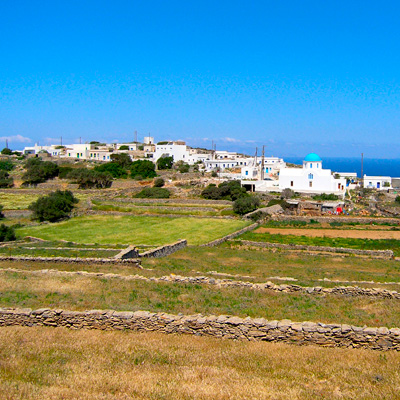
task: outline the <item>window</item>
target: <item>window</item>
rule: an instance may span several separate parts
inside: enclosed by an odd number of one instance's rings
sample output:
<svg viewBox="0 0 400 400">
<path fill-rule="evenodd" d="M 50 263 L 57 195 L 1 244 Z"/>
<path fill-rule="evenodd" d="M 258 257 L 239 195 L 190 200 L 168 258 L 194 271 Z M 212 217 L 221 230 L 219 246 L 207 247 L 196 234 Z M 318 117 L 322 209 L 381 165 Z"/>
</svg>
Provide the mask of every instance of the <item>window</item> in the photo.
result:
<svg viewBox="0 0 400 400">
<path fill-rule="evenodd" d="M 312 181 L 309 182 L 309 187 L 312 187 Z"/>
<path fill-rule="evenodd" d="M 292 180 L 290 186 L 293 187 L 293 182 Z"/>
<path fill-rule="evenodd" d="M 245 171 L 245 175 L 248 175 L 248 171 Z"/>
<path fill-rule="evenodd" d="M 310 164 L 310 168 L 312 168 L 313 164 L 311 162 Z"/>
<path fill-rule="evenodd" d="M 312 180 L 313 178 L 313 174 L 310 173 L 308 176 L 308 179 Z"/>
</svg>

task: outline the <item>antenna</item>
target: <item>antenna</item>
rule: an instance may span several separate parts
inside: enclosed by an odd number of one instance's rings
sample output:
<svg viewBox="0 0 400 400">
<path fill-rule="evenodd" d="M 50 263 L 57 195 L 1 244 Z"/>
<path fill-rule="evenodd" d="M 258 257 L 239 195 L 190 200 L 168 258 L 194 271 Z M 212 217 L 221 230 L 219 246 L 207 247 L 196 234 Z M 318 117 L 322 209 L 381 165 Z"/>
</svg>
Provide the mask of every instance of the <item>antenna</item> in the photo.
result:
<svg viewBox="0 0 400 400">
<path fill-rule="evenodd" d="M 261 180 L 264 180 L 264 161 L 265 151 L 265 147 L 263 144 L 262 155 L 261 171 Z"/>
<path fill-rule="evenodd" d="M 361 186 L 363 189 L 364 185 L 364 181 L 363 166 L 363 153 L 361 153 Z"/>
</svg>

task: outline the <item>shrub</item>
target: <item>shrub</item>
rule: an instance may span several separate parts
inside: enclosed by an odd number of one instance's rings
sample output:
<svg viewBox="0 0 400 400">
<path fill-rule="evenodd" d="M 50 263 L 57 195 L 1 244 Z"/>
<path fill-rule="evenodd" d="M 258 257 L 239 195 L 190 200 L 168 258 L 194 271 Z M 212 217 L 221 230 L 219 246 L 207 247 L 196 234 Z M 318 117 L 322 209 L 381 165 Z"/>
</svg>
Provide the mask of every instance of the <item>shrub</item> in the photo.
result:
<svg viewBox="0 0 400 400">
<path fill-rule="evenodd" d="M 0 171 L 0 188 L 9 188 L 14 186 L 14 182 L 12 177 L 10 177 L 7 171 L 1 170 Z"/>
<path fill-rule="evenodd" d="M 213 199 L 217 200 L 222 199 L 234 201 L 240 197 L 249 196 L 245 189 L 241 186 L 240 181 L 233 180 L 231 181 L 227 181 L 223 182 L 217 187 L 213 184 L 208 185 L 201 194 L 203 198 L 209 199 Z"/>
<path fill-rule="evenodd" d="M 338 200 L 339 197 L 338 196 L 334 194 L 330 194 L 322 193 L 321 195 L 317 195 L 313 196 L 313 199 L 318 200 L 326 201 L 327 200 Z"/>
<path fill-rule="evenodd" d="M 129 150 L 129 146 L 127 145 L 123 145 L 119 147 L 119 150 Z"/>
<path fill-rule="evenodd" d="M 65 166 L 67 167 L 59 167 L 59 172 L 58 177 L 61 179 L 67 179 L 69 178 L 69 174 L 73 171 L 73 168 L 71 167 Z"/>
<path fill-rule="evenodd" d="M 57 190 L 56 192 L 53 192 L 46 196 L 41 197 L 36 201 L 31 204 L 28 208 L 33 212 L 33 219 L 41 221 L 48 221 L 53 222 L 61 220 L 69 217 L 71 212 L 78 200 L 74 197 L 72 192 L 68 190 L 64 191 Z"/>
<path fill-rule="evenodd" d="M 233 205 L 233 210 L 236 214 L 243 215 L 253 211 L 257 209 L 257 208 L 260 204 L 260 200 L 258 197 L 252 196 L 248 195 L 250 196 L 241 197 L 236 200 Z"/>
<path fill-rule="evenodd" d="M 155 167 L 154 163 L 148 160 L 138 160 L 134 162 L 133 162 L 130 167 L 131 172 L 131 176 L 136 179 L 136 178 L 139 174 L 142 178 L 152 178 L 156 177 Z"/>
<path fill-rule="evenodd" d="M 170 193 L 168 189 L 163 188 L 159 187 L 153 187 L 149 188 L 145 188 L 134 196 L 136 198 L 168 198 L 170 197 Z"/>
<path fill-rule="evenodd" d="M 37 184 L 42 183 L 57 176 L 59 172 L 59 167 L 55 163 L 48 161 L 43 161 L 38 158 L 31 158 L 26 162 L 25 167 L 27 171 L 22 177 L 24 186 L 32 185 L 36 186 Z"/>
<path fill-rule="evenodd" d="M 1 152 L 1 154 L 6 155 L 12 155 L 12 150 L 11 150 L 8 148 L 3 148 Z"/>
<path fill-rule="evenodd" d="M 188 173 L 190 169 L 190 168 L 189 164 L 185 163 L 182 163 L 178 168 L 179 172 L 182 173 Z"/>
<path fill-rule="evenodd" d="M 0 170 L 9 171 L 11 171 L 15 166 L 11 161 L 7 160 L 0 160 Z"/>
<path fill-rule="evenodd" d="M 400 195 L 396 196 L 395 201 L 396 203 L 400 204 L 400 196 L 398 196 Z"/>
<path fill-rule="evenodd" d="M 294 196 L 294 192 L 293 190 L 289 188 L 286 188 L 282 191 L 281 196 L 284 199 L 289 199 L 293 197 Z"/>
<path fill-rule="evenodd" d="M 3 213 L 3 207 L 4 209 L 3 205 L 0 205 L 0 219 L 4 219 L 5 217 L 5 215 Z"/>
<path fill-rule="evenodd" d="M 127 172 L 119 163 L 115 162 L 109 162 L 95 167 L 94 170 L 100 172 L 104 172 L 108 173 L 114 178 L 127 178 L 128 175 Z"/>
<path fill-rule="evenodd" d="M 0 242 L 14 241 L 16 238 L 15 232 L 13 227 L 7 226 L 5 224 L 1 224 L 0 227 Z"/>
<path fill-rule="evenodd" d="M 78 168 L 73 170 L 66 176 L 78 184 L 80 189 L 91 188 L 107 188 L 111 186 L 113 178 L 111 174 L 107 172 L 96 171 L 94 170 L 89 170 L 85 168 Z"/>
<path fill-rule="evenodd" d="M 154 185 L 152 186 L 157 187 L 163 187 L 165 183 L 164 179 L 160 177 L 158 178 L 156 178 L 154 182 Z"/>
<path fill-rule="evenodd" d="M 112 154 L 111 157 L 112 162 L 113 162 L 119 165 L 123 168 L 127 168 L 129 169 L 132 163 L 131 157 L 128 154 L 124 153 L 115 153 L 117 154 Z"/>
<path fill-rule="evenodd" d="M 157 160 L 157 167 L 160 171 L 161 170 L 171 169 L 173 164 L 173 157 L 162 157 Z"/>
<path fill-rule="evenodd" d="M 216 171 L 212 171 L 211 174 L 212 177 L 218 177 L 218 175 Z"/>
</svg>

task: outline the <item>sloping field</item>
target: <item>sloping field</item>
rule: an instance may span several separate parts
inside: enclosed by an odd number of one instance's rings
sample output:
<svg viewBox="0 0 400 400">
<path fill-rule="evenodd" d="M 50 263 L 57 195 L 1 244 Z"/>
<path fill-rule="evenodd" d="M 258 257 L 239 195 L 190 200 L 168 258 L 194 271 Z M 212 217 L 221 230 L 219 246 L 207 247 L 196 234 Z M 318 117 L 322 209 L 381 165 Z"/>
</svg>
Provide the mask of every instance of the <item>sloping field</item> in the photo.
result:
<svg viewBox="0 0 400 400">
<path fill-rule="evenodd" d="M 250 223 L 239 220 L 203 218 L 184 218 L 150 217 L 121 215 L 96 215 L 78 217 L 58 223 L 26 227 L 16 230 L 20 236 L 33 236 L 48 240 L 60 239 L 82 243 L 116 244 L 153 245 L 161 245 L 171 243 L 180 239 L 187 239 L 189 244 L 197 245 L 217 239 L 244 227 Z"/>
<path fill-rule="evenodd" d="M 398 399 L 399 387 L 400 353 L 394 352 L 383 353 L 357 349 L 351 350 L 309 346 L 303 347 L 272 343 L 222 340 L 212 338 L 151 333 L 138 333 L 111 331 L 73 331 L 62 328 L 38 328 L 9 327 L 0 329 L 0 385 L 2 389 L 1 398 L 18 400 L 55 399 L 177 399 L 227 400 L 232 399 L 292 399 Z"/>
</svg>

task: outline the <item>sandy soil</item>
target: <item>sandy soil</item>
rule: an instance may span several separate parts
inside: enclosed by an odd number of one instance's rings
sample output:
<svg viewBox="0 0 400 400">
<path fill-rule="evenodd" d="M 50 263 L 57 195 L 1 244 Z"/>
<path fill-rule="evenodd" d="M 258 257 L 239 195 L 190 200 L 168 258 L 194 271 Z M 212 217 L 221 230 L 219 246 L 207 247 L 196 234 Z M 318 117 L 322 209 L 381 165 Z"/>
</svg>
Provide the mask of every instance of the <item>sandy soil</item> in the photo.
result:
<svg viewBox="0 0 400 400">
<path fill-rule="evenodd" d="M 253 232 L 260 233 L 267 233 L 274 234 L 291 235 L 312 237 L 349 238 L 372 239 L 400 239 L 400 231 L 384 231 L 366 230 L 332 229 L 314 229 L 306 228 L 308 229 L 290 228 L 266 228 L 260 227 Z"/>
</svg>

